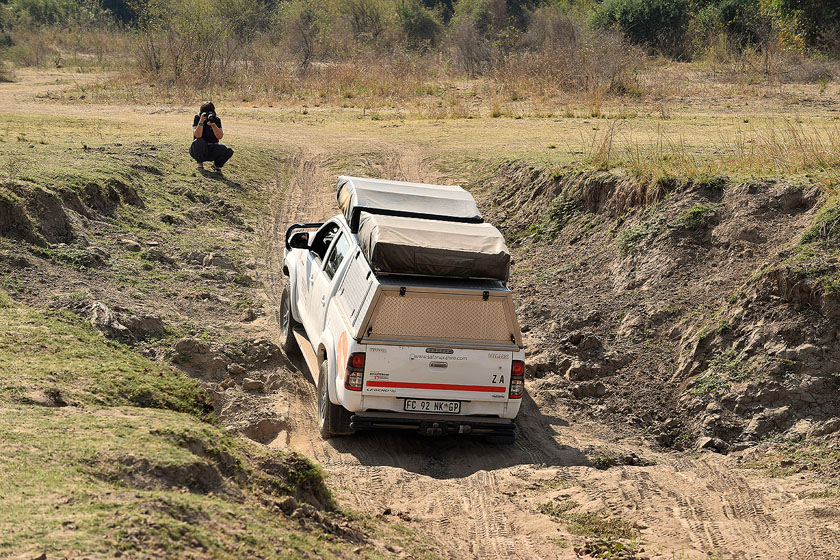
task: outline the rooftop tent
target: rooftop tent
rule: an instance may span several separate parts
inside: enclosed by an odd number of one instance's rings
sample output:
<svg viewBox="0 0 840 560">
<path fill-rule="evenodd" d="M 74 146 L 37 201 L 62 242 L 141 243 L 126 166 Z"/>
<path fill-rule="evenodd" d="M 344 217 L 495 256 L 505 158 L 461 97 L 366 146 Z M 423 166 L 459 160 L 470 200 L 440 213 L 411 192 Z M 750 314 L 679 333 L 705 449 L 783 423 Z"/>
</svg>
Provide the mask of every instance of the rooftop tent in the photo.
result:
<svg viewBox="0 0 840 560">
<path fill-rule="evenodd" d="M 507 281 L 510 267 L 510 255 L 502 234 L 489 223 L 469 223 L 379 215 L 360 212 L 358 235 L 360 248 L 374 271 L 381 273 L 420 275 L 455 278 L 480 278 Z"/>
<path fill-rule="evenodd" d="M 337 190 L 338 204 L 353 232 L 358 231 L 361 212 L 407 217 L 434 219 L 453 222 L 482 223 L 483 219 L 471 194 L 457 186 L 444 186 L 343 176 L 339 176 Z"/>
</svg>

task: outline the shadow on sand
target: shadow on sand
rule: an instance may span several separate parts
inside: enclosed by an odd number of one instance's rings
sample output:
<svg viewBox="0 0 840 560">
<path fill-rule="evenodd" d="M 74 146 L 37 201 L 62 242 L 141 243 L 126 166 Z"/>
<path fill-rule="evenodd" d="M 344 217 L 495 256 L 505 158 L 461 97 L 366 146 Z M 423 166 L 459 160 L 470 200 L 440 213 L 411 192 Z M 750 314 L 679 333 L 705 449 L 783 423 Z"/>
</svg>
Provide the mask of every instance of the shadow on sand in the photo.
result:
<svg viewBox="0 0 840 560">
<path fill-rule="evenodd" d="M 362 431 L 350 436 L 335 437 L 325 442 L 338 452 L 351 454 L 364 466 L 392 466 L 423 475 L 441 479 L 466 477 L 482 470 L 492 470 L 521 465 L 558 466 L 592 466 L 586 455 L 576 448 L 558 443 L 559 428 L 571 425 L 564 418 L 543 414 L 532 398 L 526 392 L 516 421 L 518 434 L 515 444 L 505 445 L 488 444 L 481 438 L 454 435 L 439 437 L 430 437 L 403 431 Z M 296 352 L 289 360 L 306 382 L 315 384 L 302 356 Z M 311 426 L 313 433 L 317 433 L 317 426 Z"/>
</svg>

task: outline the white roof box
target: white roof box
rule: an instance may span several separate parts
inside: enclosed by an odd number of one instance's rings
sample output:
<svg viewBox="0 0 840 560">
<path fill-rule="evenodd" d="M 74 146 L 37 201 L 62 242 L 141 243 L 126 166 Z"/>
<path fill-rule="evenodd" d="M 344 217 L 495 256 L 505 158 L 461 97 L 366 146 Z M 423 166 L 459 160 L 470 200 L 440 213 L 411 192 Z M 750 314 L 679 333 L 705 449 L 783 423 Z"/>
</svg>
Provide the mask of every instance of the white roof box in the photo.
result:
<svg viewBox="0 0 840 560">
<path fill-rule="evenodd" d="M 360 215 L 362 211 L 372 214 L 431 219 L 455 222 L 482 223 L 483 219 L 471 194 L 461 187 L 436 185 L 343 176 L 339 176 L 337 190 L 338 204 L 353 232 L 358 232 Z"/>
</svg>

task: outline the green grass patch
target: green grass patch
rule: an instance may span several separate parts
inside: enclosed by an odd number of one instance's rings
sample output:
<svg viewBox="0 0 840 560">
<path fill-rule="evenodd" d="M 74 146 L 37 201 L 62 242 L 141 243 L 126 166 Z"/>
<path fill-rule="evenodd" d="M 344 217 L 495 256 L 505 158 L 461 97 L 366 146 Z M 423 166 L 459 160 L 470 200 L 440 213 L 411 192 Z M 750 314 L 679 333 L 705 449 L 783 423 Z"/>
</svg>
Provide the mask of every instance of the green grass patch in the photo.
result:
<svg viewBox="0 0 840 560">
<path fill-rule="evenodd" d="M 529 229 L 532 233 L 536 233 L 538 237 L 549 241 L 555 239 L 571 220 L 573 218 L 580 213 L 580 201 L 568 198 L 564 195 L 558 195 L 551 203 L 545 211 L 540 214 L 540 218 L 538 223 L 532 225 Z"/>
<path fill-rule="evenodd" d="M 580 556 L 589 557 L 599 559 L 630 560 L 641 560 L 648 557 L 640 555 L 644 550 L 640 543 L 634 538 L 629 542 L 623 542 L 606 538 L 599 538 L 597 539 L 589 539 L 584 545 L 575 548 L 575 552 Z"/>
<path fill-rule="evenodd" d="M 805 232 L 793 255 L 784 262 L 795 272 L 816 280 L 826 295 L 836 298 L 840 297 L 840 267 L 837 263 L 840 258 L 840 194 L 836 193 L 828 198 L 826 202 L 818 212 L 814 222 Z"/>
<path fill-rule="evenodd" d="M 0 555 L 47 552 L 49 556 L 114 556 L 117 551 L 169 556 L 250 557 L 292 558 L 315 550 L 328 557 L 338 554 L 339 547 L 314 533 L 301 533 L 295 524 L 263 505 L 265 501 L 291 494 L 327 506 L 333 506 L 321 469 L 301 456 L 270 453 L 205 421 L 211 408 L 202 386 L 173 369 L 156 364 L 102 338 L 97 332 L 74 317 L 15 305 L 4 292 L 0 298 L 0 426 L 0 527 Z"/>
<path fill-rule="evenodd" d="M 327 509 L 336 509 L 321 468 L 301 455 L 273 452 L 232 435 L 207 420 L 210 407 L 202 387 L 175 370 L 154 363 L 108 341 L 75 316 L 23 307 L 0 291 L 0 426 L 0 542 L 0 554 L 58 557 L 104 557 L 129 556 L 235 558 L 346 557 L 347 546 L 359 546 L 336 537 L 314 521 L 306 521 L 308 530 L 271 506 L 289 495 Z M 419 538 L 405 537 L 405 549 L 418 557 L 432 558 Z M 381 534 L 388 541 L 396 532 L 392 524 L 382 525 L 370 520 L 364 530 Z M 358 557 L 379 557 L 375 547 L 364 546 Z"/>
<path fill-rule="evenodd" d="M 563 501 L 552 501 L 541 504 L 537 509 L 542 513 L 549 516 L 558 521 L 562 522 L 570 533 L 585 537 L 609 539 L 637 539 L 640 533 L 634 524 L 619 518 L 612 518 L 593 512 L 578 512 L 572 511 L 581 506 L 577 502 L 570 500 Z"/>
<path fill-rule="evenodd" d="M 772 477 L 785 477 L 804 472 L 808 472 L 831 484 L 812 497 L 821 498 L 829 498 L 840 497 L 840 490 L 836 482 L 840 476 L 840 450 L 828 440 L 819 439 L 815 440 L 797 441 L 783 440 L 770 444 L 769 448 L 758 458 L 745 464 L 747 468 L 757 469 Z"/>
<path fill-rule="evenodd" d="M 683 211 L 673 221 L 667 221 L 660 213 L 655 205 L 648 210 L 648 216 L 640 223 L 629 227 L 620 232 L 616 240 L 617 247 L 622 255 L 627 255 L 634 252 L 648 239 L 654 237 L 667 230 L 696 230 L 706 225 L 709 217 L 714 211 L 710 208 L 700 204 L 696 204 L 690 208 Z"/>
<path fill-rule="evenodd" d="M 168 367 L 151 361 L 134 353 L 125 346 L 104 341 L 101 335 L 78 317 L 69 313 L 36 310 L 28 307 L 11 305 L 6 297 L 7 304 L 0 307 L 0 404 L 25 403 L 37 400 L 36 394 L 53 394 L 65 402 L 94 406 L 136 406 L 168 409 L 205 418 L 212 409 L 209 399 L 199 383 Z"/>
<path fill-rule="evenodd" d="M 70 266 L 75 269 L 82 270 L 93 267 L 97 264 L 97 260 L 87 251 L 76 245 L 67 245 L 59 247 L 44 247 L 33 245 L 28 250 L 35 256 Z"/>
<path fill-rule="evenodd" d="M 664 231 L 667 227 L 667 223 L 664 217 L 660 216 L 655 206 L 649 210 L 648 217 L 640 223 L 629 227 L 620 232 L 617 238 L 616 242 L 619 252 L 623 255 L 627 255 L 635 252 L 646 239 L 653 237 Z"/>
<path fill-rule="evenodd" d="M 677 229 L 680 228 L 691 230 L 695 230 L 704 226 L 709 215 L 713 209 L 701 204 L 695 204 L 694 206 L 681 212 L 675 220 L 669 223 L 669 227 Z"/>
<path fill-rule="evenodd" d="M 205 557 L 227 558 L 246 557 L 293 558 L 315 549 L 329 557 L 337 553 L 337 547 L 313 534 L 300 533 L 292 522 L 261 504 L 259 497 L 283 496 L 285 492 L 264 484 L 269 477 L 252 466 L 250 456 L 260 453 L 215 427 L 178 412 L 121 407 L 88 411 L 73 407 L 58 408 L 11 406 L 0 408 L 0 421 L 5 427 L 0 436 L 0 528 L 0 555 L 28 551 L 55 555 L 114 557 L 116 552 L 173 557 L 200 554 Z"/>
<path fill-rule="evenodd" d="M 752 369 L 748 360 L 731 350 L 729 351 L 718 354 L 712 358 L 706 371 L 693 382 L 689 390 L 690 394 L 705 396 L 719 392 L 726 389 L 733 383 L 748 380 L 752 374 Z"/>
<path fill-rule="evenodd" d="M 802 244 L 834 240 L 835 241 L 840 240 L 840 195 L 836 195 L 828 201 L 818 213 L 814 224 L 805 231 L 801 240 Z"/>
</svg>

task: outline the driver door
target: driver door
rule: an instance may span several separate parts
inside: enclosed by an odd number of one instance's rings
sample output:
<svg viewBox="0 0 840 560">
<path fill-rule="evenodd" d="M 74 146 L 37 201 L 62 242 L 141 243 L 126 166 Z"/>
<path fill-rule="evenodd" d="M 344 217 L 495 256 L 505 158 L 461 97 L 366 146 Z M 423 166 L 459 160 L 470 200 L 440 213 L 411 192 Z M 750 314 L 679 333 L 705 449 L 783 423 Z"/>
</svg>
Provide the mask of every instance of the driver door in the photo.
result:
<svg viewBox="0 0 840 560">
<path fill-rule="evenodd" d="M 346 232 L 339 232 L 328 251 L 323 265 L 320 270 L 315 272 L 315 276 L 311 288 L 308 313 L 313 326 L 313 332 L 320 332 L 324 329 L 329 301 L 332 296 L 337 273 L 342 263 L 352 248 Z"/>
<path fill-rule="evenodd" d="M 310 244 L 310 249 L 305 253 L 302 274 L 297 275 L 298 284 L 297 289 L 298 298 L 297 303 L 301 321 L 307 334 L 310 338 L 319 334 L 316 322 L 312 320 L 313 298 L 320 298 L 312 293 L 317 278 L 323 266 L 324 258 L 340 227 L 334 222 L 326 222 L 314 235 L 313 240 Z"/>
</svg>

